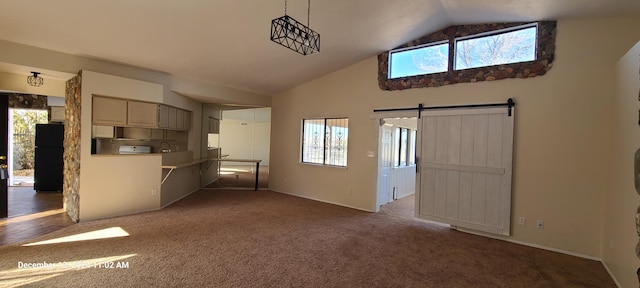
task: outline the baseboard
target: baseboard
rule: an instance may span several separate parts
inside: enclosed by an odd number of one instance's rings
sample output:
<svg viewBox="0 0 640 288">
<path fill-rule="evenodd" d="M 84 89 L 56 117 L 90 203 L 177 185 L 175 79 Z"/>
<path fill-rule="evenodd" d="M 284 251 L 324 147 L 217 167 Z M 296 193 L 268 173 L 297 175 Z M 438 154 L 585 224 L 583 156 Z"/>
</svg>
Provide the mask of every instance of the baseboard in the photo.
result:
<svg viewBox="0 0 640 288">
<path fill-rule="evenodd" d="M 376 212 L 374 211 L 373 211 L 357 207 L 355 207 L 339 203 L 337 203 L 320 199 L 315 198 L 297 194 L 282 191 L 278 190 L 270 189 L 268 190 L 271 191 L 279 193 L 288 195 L 302 198 L 316 201 L 325 203 L 344 207 L 357 210 L 368 212 Z"/>
<path fill-rule="evenodd" d="M 499 240 L 530 247 L 554 252 L 590 260 L 597 261 L 601 263 L 614 282 L 619 288 L 622 287 L 609 268 L 603 260 L 597 257 L 555 248 L 537 244 L 521 241 L 489 234 L 457 227 L 455 229 L 461 232 L 467 233 Z M 324 200 L 306 196 L 273 189 L 268 189 L 271 191 L 292 196 L 298 197 L 321 202 L 344 207 L 367 212 L 375 212 L 369 210 Z"/>
<path fill-rule="evenodd" d="M 622 288 L 622 286 L 616 278 L 605 262 L 603 260 L 599 261 L 601 262 L 607 272 L 613 280 L 616 285 L 618 288 Z"/>
<path fill-rule="evenodd" d="M 177 202 L 194 193 L 204 188 L 198 188 L 178 198 L 167 204 L 163 206 L 162 206 L 158 209 L 157 210 L 163 209 Z"/>
<path fill-rule="evenodd" d="M 600 262 L 603 266 L 618 288 L 622 287 L 612 272 L 606 264 L 602 259 L 596 257 L 574 252 L 564 250 L 537 244 L 521 241 L 499 236 L 466 229 L 458 227 L 455 227 L 455 229 L 461 232 L 467 233 L 490 238 L 498 240 L 502 240 L 508 242 L 516 244 L 530 247 L 554 252 L 572 256 L 581 258 Z"/>
<path fill-rule="evenodd" d="M 603 261 L 599 258 L 583 254 L 564 250 L 546 246 L 516 240 L 510 239 L 506 239 L 507 242 L 509 242 L 517 244 L 531 247 L 549 251 L 555 252 L 568 255 L 586 259 L 601 262 Z"/>
</svg>

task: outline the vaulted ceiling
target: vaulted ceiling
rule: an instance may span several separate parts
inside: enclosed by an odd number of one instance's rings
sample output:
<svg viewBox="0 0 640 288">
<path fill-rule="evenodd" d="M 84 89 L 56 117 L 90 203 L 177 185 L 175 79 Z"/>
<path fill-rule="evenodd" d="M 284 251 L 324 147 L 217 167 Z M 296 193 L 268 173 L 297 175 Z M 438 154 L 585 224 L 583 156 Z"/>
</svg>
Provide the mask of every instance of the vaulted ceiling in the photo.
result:
<svg viewBox="0 0 640 288">
<path fill-rule="evenodd" d="M 285 0 L 120 0 L 98 1 L 74 0 L 1 0 L 0 39 L 71 54 L 117 62 L 164 72 L 180 77 L 270 95 L 283 91 L 358 62 L 411 40 L 451 25 L 496 22 L 527 21 L 593 17 L 626 16 L 640 17 L 640 1 L 636 0 L 319 0 L 311 1 L 309 26 L 321 35 L 321 53 L 305 57 L 270 41 L 270 20 L 284 15 Z M 300 22 L 307 23 L 307 0 L 288 0 L 286 13 Z"/>
</svg>

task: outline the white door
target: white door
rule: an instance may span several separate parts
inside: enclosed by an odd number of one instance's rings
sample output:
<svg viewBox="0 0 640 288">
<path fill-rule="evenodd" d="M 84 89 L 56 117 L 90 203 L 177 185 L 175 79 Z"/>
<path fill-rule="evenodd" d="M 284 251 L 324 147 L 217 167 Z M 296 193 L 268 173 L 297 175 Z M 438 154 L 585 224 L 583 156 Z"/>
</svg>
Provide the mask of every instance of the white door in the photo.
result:
<svg viewBox="0 0 640 288">
<path fill-rule="evenodd" d="M 419 218 L 441 222 L 464 228 L 497 234 L 510 235 L 510 225 L 512 157 L 514 113 L 513 108 L 509 117 L 506 107 L 494 108 L 443 110 L 424 111 L 421 120 L 421 146 L 419 158 L 419 174 L 417 178 L 419 190 L 416 201 L 416 214 Z"/>
<path fill-rule="evenodd" d="M 391 183 L 391 176 L 393 161 L 393 127 L 387 126 L 380 126 L 380 144 L 379 159 L 380 159 L 378 180 L 377 207 L 378 208 L 382 205 L 387 204 L 390 200 L 389 196 L 392 192 Z"/>
</svg>

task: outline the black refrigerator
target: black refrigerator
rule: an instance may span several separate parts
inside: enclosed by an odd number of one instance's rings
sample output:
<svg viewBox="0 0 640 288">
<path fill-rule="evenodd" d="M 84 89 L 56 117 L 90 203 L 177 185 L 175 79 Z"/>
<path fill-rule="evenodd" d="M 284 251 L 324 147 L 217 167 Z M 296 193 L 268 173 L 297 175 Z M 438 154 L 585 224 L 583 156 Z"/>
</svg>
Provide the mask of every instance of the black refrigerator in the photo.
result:
<svg viewBox="0 0 640 288">
<path fill-rule="evenodd" d="M 64 124 L 36 124 L 35 143 L 34 189 L 37 192 L 62 192 L 63 180 L 63 150 L 64 128 Z"/>
</svg>

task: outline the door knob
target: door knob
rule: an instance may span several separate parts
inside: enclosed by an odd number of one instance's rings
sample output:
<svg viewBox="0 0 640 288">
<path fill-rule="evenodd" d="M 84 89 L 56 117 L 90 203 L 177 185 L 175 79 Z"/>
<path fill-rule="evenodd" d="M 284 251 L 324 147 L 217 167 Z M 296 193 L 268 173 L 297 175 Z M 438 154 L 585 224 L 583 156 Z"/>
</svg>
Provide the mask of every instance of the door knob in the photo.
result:
<svg viewBox="0 0 640 288">
<path fill-rule="evenodd" d="M 0 169 L 8 169 L 8 165 L 6 164 L 0 164 Z"/>
<path fill-rule="evenodd" d="M 5 160 L 8 158 L 5 156 L 0 156 L 0 160 Z"/>
</svg>

